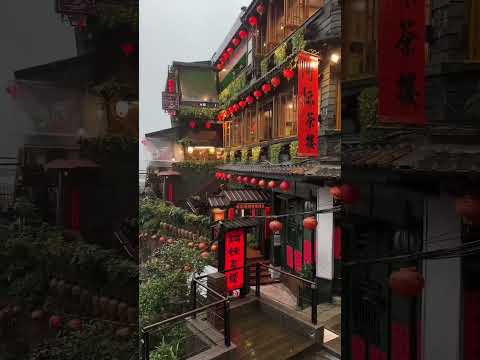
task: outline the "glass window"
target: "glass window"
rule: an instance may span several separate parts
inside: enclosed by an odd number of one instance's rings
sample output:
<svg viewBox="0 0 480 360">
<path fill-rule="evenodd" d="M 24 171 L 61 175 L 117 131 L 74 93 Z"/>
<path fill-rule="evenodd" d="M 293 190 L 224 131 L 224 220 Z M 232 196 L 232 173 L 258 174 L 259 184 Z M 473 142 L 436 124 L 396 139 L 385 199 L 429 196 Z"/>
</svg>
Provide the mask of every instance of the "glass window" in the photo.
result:
<svg viewBox="0 0 480 360">
<path fill-rule="evenodd" d="M 245 134 L 245 143 L 248 144 L 252 144 L 256 142 L 257 124 L 255 111 L 251 110 L 248 110 L 244 112 Z"/>
<path fill-rule="evenodd" d="M 275 127 L 275 137 L 278 138 L 293 136 L 297 134 L 297 104 L 296 97 L 292 92 L 280 94 L 277 98 L 276 106 Z"/>
<path fill-rule="evenodd" d="M 273 102 L 271 101 L 262 105 L 260 109 L 258 121 L 258 132 L 259 130 L 258 139 L 260 141 L 267 141 L 273 138 L 273 109 Z"/>
</svg>

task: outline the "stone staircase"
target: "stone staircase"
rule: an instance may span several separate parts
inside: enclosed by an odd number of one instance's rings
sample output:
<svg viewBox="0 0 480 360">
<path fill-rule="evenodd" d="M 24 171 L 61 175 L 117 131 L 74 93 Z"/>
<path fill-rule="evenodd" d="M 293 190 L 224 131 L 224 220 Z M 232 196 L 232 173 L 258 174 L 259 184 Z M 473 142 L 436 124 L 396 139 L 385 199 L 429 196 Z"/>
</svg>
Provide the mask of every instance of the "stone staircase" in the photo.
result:
<svg viewBox="0 0 480 360">
<path fill-rule="evenodd" d="M 247 264 L 249 267 L 249 274 L 250 286 L 255 286 L 256 276 L 256 268 L 254 264 L 258 262 L 262 263 L 266 265 L 271 265 L 270 261 L 263 258 L 264 257 L 259 256 L 259 257 L 247 258 Z M 273 280 L 268 269 L 264 267 L 260 267 L 260 285 L 266 285 L 280 282 L 277 280 Z"/>
</svg>

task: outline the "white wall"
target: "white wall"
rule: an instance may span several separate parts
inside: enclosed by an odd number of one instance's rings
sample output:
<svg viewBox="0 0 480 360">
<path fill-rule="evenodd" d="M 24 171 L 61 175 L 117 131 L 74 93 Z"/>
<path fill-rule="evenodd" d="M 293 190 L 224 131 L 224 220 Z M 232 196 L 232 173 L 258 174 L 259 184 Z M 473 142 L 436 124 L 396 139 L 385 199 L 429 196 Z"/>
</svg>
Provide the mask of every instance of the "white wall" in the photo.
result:
<svg viewBox="0 0 480 360">
<path fill-rule="evenodd" d="M 317 219 L 318 223 L 316 236 L 317 242 L 316 272 L 316 276 L 323 279 L 332 280 L 333 278 L 333 212 L 323 213 L 317 214 Z M 319 187 L 317 191 L 317 209 L 319 210 L 333 207 L 333 199 L 330 193 L 329 187 Z"/>
<path fill-rule="evenodd" d="M 461 262 L 460 258 L 442 260 L 424 260 L 424 267 L 425 287 L 423 297 L 423 309 L 424 339 L 423 360 L 437 360 L 441 359 L 460 360 L 461 326 Z M 454 201 L 452 197 L 443 196 L 441 197 L 433 197 L 426 200 L 425 208 L 426 212 L 424 249 L 428 251 L 461 245 L 461 225 L 459 216 L 455 213 Z"/>
</svg>

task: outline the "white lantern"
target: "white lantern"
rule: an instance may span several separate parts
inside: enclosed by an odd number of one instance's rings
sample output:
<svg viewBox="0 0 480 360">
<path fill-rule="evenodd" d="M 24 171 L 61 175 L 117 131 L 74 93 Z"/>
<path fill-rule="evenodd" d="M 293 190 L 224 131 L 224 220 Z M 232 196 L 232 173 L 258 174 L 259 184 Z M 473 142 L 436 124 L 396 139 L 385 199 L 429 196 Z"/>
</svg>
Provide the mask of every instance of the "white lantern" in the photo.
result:
<svg viewBox="0 0 480 360">
<path fill-rule="evenodd" d="M 129 103 L 126 101 L 120 101 L 116 103 L 116 113 L 119 117 L 123 118 L 127 116 L 129 111 Z"/>
</svg>

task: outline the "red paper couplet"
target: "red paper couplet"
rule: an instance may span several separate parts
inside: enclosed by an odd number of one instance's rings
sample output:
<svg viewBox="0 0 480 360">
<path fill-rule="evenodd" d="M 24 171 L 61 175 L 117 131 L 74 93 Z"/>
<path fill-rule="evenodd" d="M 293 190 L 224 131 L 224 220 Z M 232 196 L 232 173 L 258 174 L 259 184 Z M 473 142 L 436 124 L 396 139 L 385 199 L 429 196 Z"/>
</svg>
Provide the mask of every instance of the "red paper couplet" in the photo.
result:
<svg viewBox="0 0 480 360">
<path fill-rule="evenodd" d="M 225 269 L 226 287 L 229 292 L 243 288 L 244 284 L 245 249 L 245 234 L 244 229 L 240 229 L 236 230 L 230 231 L 225 234 Z M 227 271 L 229 270 L 239 268 L 238 270 Z"/>
</svg>

